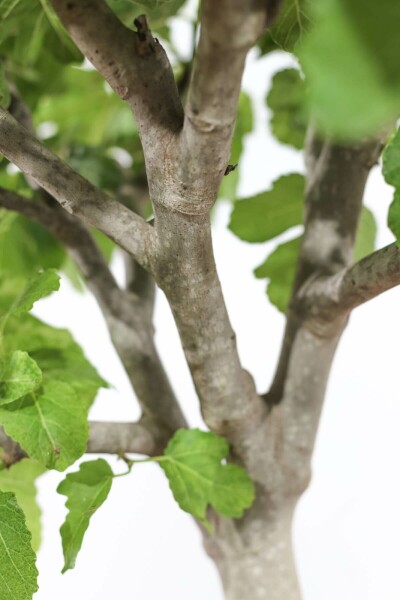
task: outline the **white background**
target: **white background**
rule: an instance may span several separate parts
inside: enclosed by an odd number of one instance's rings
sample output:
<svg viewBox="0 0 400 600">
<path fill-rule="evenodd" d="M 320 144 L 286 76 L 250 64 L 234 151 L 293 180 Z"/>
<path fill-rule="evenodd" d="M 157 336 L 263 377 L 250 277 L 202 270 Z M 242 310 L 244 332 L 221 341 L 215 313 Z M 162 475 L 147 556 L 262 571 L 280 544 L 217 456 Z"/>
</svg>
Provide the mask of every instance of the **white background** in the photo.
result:
<svg viewBox="0 0 400 600">
<path fill-rule="evenodd" d="M 400 596 L 400 435 L 400 406 L 398 390 L 398 318 L 399 290 L 393 290 L 355 311 L 343 337 L 334 363 L 314 457 L 312 485 L 299 503 L 294 526 L 295 551 L 305 600 L 398 600 Z M 63 564 L 58 530 L 65 516 L 64 499 L 54 491 L 63 474 L 49 473 L 39 480 L 39 498 L 43 511 L 43 544 L 39 555 L 40 589 L 34 600 L 110 600 L 155 600 L 162 597 L 177 600 L 223 600 L 220 584 L 213 564 L 204 553 L 198 531 L 192 520 L 175 505 L 162 472 L 156 465 L 136 465 L 129 477 L 117 479 L 106 503 L 93 517 L 74 570 L 62 576 L 60 572 Z M 226 228 L 231 208 L 229 204 L 220 204 L 215 219 L 214 241 L 217 264 L 230 316 L 236 331 L 243 365 L 253 374 L 260 392 L 266 391 L 273 374 L 283 328 L 283 318 L 267 301 L 264 282 L 255 280 L 251 270 L 263 260 L 274 244 L 250 245 L 239 241 Z M 63 282 L 61 291 L 38 305 L 35 313 L 52 324 L 69 328 L 102 375 L 115 387 L 101 392 L 91 414 L 92 418 L 108 420 L 131 420 L 138 417 L 139 412 L 128 382 L 111 345 L 102 317 L 92 296 L 75 293 L 67 282 Z M 246 139 L 246 154 L 240 165 L 240 194 L 244 196 L 267 189 L 276 177 L 287 172 L 303 172 L 302 154 L 274 142 L 268 131 L 264 98 L 272 73 L 291 64 L 288 57 L 277 54 L 257 61 L 250 55 L 244 79 L 244 87 L 252 96 L 256 112 L 255 132 Z M 158 294 L 156 307 L 157 344 L 179 398 L 192 426 L 202 426 L 198 405 L 172 319 L 163 296 Z M 366 203 L 375 213 L 379 224 L 378 247 L 394 240 L 384 224 L 392 192 L 382 181 L 379 168 L 375 168 L 368 183 Z M 189 31 L 175 25 L 175 36 L 182 47 Z M 122 261 L 117 256 L 112 265 L 118 277 L 122 276 Z M 110 457 L 112 468 L 122 471 L 125 467 Z"/>
</svg>

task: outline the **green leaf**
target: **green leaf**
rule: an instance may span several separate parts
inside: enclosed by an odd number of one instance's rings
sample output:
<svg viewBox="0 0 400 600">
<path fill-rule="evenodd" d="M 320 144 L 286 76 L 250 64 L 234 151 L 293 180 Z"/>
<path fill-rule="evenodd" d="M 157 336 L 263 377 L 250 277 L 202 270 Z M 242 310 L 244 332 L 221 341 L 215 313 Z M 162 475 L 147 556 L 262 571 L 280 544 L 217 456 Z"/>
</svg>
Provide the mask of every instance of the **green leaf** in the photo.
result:
<svg viewBox="0 0 400 600">
<path fill-rule="evenodd" d="M 49 379 L 65 381 L 73 388 L 83 406 L 88 410 L 92 403 L 99 387 L 107 387 L 107 383 L 100 377 L 96 370 L 86 358 L 82 350 L 68 331 L 52 327 L 31 316 L 28 315 L 20 319 L 10 319 L 7 330 L 8 334 L 3 342 L 6 353 L 20 348 L 26 351 L 37 363 L 43 374 L 45 380 Z"/>
<path fill-rule="evenodd" d="M 43 386 L 36 391 L 14 402 L 0 407 L 0 422 L 8 435 L 20 444 L 30 457 L 36 459 L 48 468 L 52 468 L 62 471 L 72 464 L 85 452 L 88 436 L 87 411 L 73 387 L 64 381 L 49 380 L 44 382 Z"/>
<path fill-rule="evenodd" d="M 13 302 L 15 287 L 20 288 L 20 282 L 11 280 L 0 281 L 0 307 L 8 307 L 9 318 L 7 332 L 3 340 L 3 349 L 5 356 L 20 350 L 27 352 L 32 360 L 36 362 L 43 375 L 43 385 L 16 400 L 0 407 L 0 422 L 11 437 L 17 441 L 26 452 L 49 468 L 64 470 L 85 452 L 88 437 L 87 412 L 100 386 L 106 385 L 85 357 L 81 349 L 74 341 L 69 332 L 51 327 L 28 315 L 22 313 L 32 306 L 32 302 L 58 285 L 58 277 L 52 272 L 46 272 L 51 277 L 46 277 L 46 273 L 30 282 Z M 22 314 L 18 319 L 11 313 Z"/>
<path fill-rule="evenodd" d="M 295 275 L 296 264 L 301 242 L 301 236 L 278 246 L 268 257 L 265 262 L 255 269 L 254 273 L 257 278 L 262 279 L 267 278 L 270 280 L 267 288 L 267 294 L 270 301 L 278 310 L 284 313 L 289 302 Z"/>
<path fill-rule="evenodd" d="M 0 64 L 0 107 L 6 109 L 9 107 L 11 101 L 11 97 L 9 91 L 7 82 L 5 77 L 4 70 L 4 69 L 1 63 Z"/>
<path fill-rule="evenodd" d="M 101 232 L 97 230 L 93 229 L 91 232 L 102 252 L 107 262 L 110 263 L 113 253 L 117 245 L 107 236 Z"/>
<path fill-rule="evenodd" d="M 303 222 L 304 177 L 299 174 L 291 174 L 282 177 L 275 181 L 271 190 L 237 202 L 232 213 L 229 229 L 241 239 L 245 241 L 256 243 L 270 240 L 288 229 Z"/>
<path fill-rule="evenodd" d="M 396 190 L 394 194 L 394 198 L 389 208 L 388 219 L 388 225 L 391 230 L 396 237 L 398 244 L 400 244 L 400 190 Z"/>
<path fill-rule="evenodd" d="M 372 253 L 375 249 L 377 229 L 376 221 L 372 212 L 368 208 L 364 206 L 362 210 L 361 214 L 356 237 L 354 251 L 354 260 L 357 261 Z"/>
<path fill-rule="evenodd" d="M 85 146 L 79 146 L 73 145 L 71 151 L 71 155 L 68 164 L 95 185 L 102 188 L 112 190 L 116 189 L 122 184 L 122 170 L 115 160 L 105 155 L 102 149 Z"/>
<path fill-rule="evenodd" d="M 398 33 L 400 28 L 400 3 L 389 0 L 378 2 L 374 0 L 321 0 L 315 2 L 316 24 L 300 52 L 301 61 L 309 85 L 312 113 L 324 134 L 347 140 L 357 139 L 375 133 L 393 121 L 399 115 L 400 95 L 400 37 Z"/>
<path fill-rule="evenodd" d="M 28 393 L 33 391 L 42 383 L 42 373 L 36 362 L 25 352 L 20 351 L 16 351 L 0 362 L 0 405 L 6 404 L 14 401 Z"/>
<path fill-rule="evenodd" d="M 124 147 L 128 146 L 136 133 L 136 127 L 128 106 L 116 95 L 107 93 L 103 79 L 97 71 L 89 71 L 78 69 L 71 66 L 64 69 L 64 82 L 56 92 L 43 90 L 38 102 L 38 106 L 35 112 L 35 125 L 50 121 L 56 124 L 58 131 L 56 138 L 49 141 L 53 150 L 58 151 L 66 145 L 70 146 L 72 154 L 78 151 L 90 153 L 96 154 L 96 148 L 98 148 L 97 156 L 104 152 L 104 146 L 117 145 Z M 86 172 L 91 170 L 89 163 L 86 167 Z M 96 173 L 96 183 L 100 175 Z"/>
<path fill-rule="evenodd" d="M 229 447 L 226 440 L 209 432 L 203 432 L 197 429 L 189 430 L 182 429 L 177 431 L 171 439 L 166 449 L 163 457 L 157 458 L 167 477 L 173 494 L 180 507 L 202 521 L 207 523 L 205 518 L 207 506 L 211 505 L 215 510 L 226 517 L 237 518 L 241 517 L 245 509 L 251 506 L 254 499 L 254 485 L 242 467 L 232 464 L 220 464 L 229 455 Z"/>
<path fill-rule="evenodd" d="M 260 50 L 260 56 L 264 56 L 272 52 L 280 49 L 279 45 L 273 39 L 269 30 L 267 30 L 262 36 L 259 40 L 257 44 Z"/>
<path fill-rule="evenodd" d="M 312 23 L 312 0 L 283 0 L 276 19 L 269 31 L 271 37 L 278 46 L 282 49 L 291 52 L 295 50 L 302 41 L 309 29 Z"/>
<path fill-rule="evenodd" d="M 383 153 L 383 173 L 386 183 L 395 187 L 395 191 L 393 201 L 390 206 L 388 216 L 388 225 L 389 227 L 396 237 L 399 242 L 400 240 L 400 129 L 398 129 L 386 147 Z"/>
<path fill-rule="evenodd" d="M 35 555 L 31 546 L 31 535 L 26 526 L 24 514 L 17 502 L 14 494 L 9 492 L 0 492 L 0 578 L 1 582 L 0 595 L 1 600 L 32 600 L 32 596 L 37 590 L 37 570 L 35 564 Z"/>
<path fill-rule="evenodd" d="M 40 509 L 36 501 L 36 494 L 37 492 L 35 484 L 36 479 L 45 472 L 44 467 L 35 461 L 30 459 L 24 459 L 7 469 L 0 471 L 0 489 L 4 492 L 14 492 L 19 505 L 25 514 L 26 524 L 32 535 L 32 547 L 35 551 L 39 550 L 41 538 L 41 525 L 40 521 L 41 513 Z"/>
<path fill-rule="evenodd" d="M 50 0 L 40 0 L 41 7 L 46 18 L 47 31 L 46 32 L 45 45 L 49 51 L 59 62 L 67 64 L 71 62 L 81 62 L 83 57 L 67 33 L 53 9 L 49 1 Z"/>
<path fill-rule="evenodd" d="M 0 9 L 1 21 L 4 21 L 10 14 L 18 5 L 21 1 L 22 0 L 2 0 L 0 3 Z"/>
<path fill-rule="evenodd" d="M 159 31 L 165 29 L 166 19 L 176 14 L 180 8 L 185 2 L 185 0 L 108 0 L 108 2 L 115 12 L 126 22 L 130 20 L 131 24 L 133 18 L 144 13 L 145 13 L 149 19 L 151 29 Z"/>
<path fill-rule="evenodd" d="M 66 255 L 64 248 L 48 231 L 38 224 L 19 215 L 8 213 L 14 218 L 10 219 L 4 214 L 0 220 L 0 245 L 3 251 L 0 255 L 0 277 L 15 277 L 16 275 L 27 278 L 40 269 L 59 268 L 64 262 Z M 8 224 L 8 227 L 1 227 L 1 223 Z M 9 185 L 5 186 L 10 189 Z"/>
<path fill-rule="evenodd" d="M 54 270 L 49 269 L 33 277 L 26 285 L 20 294 L 16 298 L 7 312 L 7 316 L 11 315 L 18 316 L 30 311 L 33 307 L 34 303 L 42 298 L 59 289 L 60 278 Z"/>
<path fill-rule="evenodd" d="M 272 80 L 272 85 L 267 97 L 266 102 L 272 113 L 270 121 L 272 132 L 279 141 L 299 149 L 303 149 L 308 119 L 308 112 L 306 106 L 306 96 L 305 83 L 297 69 L 286 69 L 275 74 Z"/>
<path fill-rule="evenodd" d="M 82 463 L 78 472 L 68 474 L 58 487 L 57 492 L 67 497 L 66 506 L 69 511 L 65 521 L 60 530 L 62 540 L 65 564 L 62 572 L 64 573 L 69 569 L 74 568 L 77 556 L 81 548 L 84 535 L 89 525 L 91 517 L 107 498 L 112 485 L 113 473 L 107 462 L 102 459 Z"/>
<path fill-rule="evenodd" d="M 382 159 L 383 161 L 382 170 L 386 183 L 395 187 L 396 188 L 400 188 L 400 129 L 397 130 L 385 148 L 383 154 Z"/>
</svg>

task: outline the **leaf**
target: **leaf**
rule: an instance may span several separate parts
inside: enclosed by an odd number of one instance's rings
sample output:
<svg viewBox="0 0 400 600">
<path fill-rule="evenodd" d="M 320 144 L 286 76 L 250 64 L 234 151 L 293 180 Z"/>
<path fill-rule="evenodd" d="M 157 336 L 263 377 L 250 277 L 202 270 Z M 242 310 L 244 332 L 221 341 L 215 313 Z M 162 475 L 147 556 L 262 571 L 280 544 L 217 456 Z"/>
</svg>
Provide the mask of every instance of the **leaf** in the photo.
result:
<svg viewBox="0 0 400 600">
<path fill-rule="evenodd" d="M 358 227 L 355 243 L 354 252 L 354 260 L 357 261 L 372 253 L 375 249 L 377 229 L 376 221 L 372 212 L 367 207 L 363 206 Z"/>
<path fill-rule="evenodd" d="M 400 190 L 396 190 L 394 194 L 394 198 L 389 208 L 388 219 L 388 225 L 391 230 L 396 237 L 398 245 L 400 242 Z"/>
<path fill-rule="evenodd" d="M 66 506 L 69 511 L 65 521 L 60 530 L 62 540 L 65 564 L 62 572 L 64 573 L 69 569 L 74 568 L 77 556 L 82 545 L 83 538 L 88 527 L 91 517 L 107 498 L 112 485 L 113 473 L 107 462 L 102 459 L 82 463 L 77 472 L 71 473 L 58 485 L 57 492 L 67 497 Z"/>
<path fill-rule="evenodd" d="M 383 153 L 383 174 L 386 182 L 390 185 L 394 186 L 395 190 L 394 197 L 389 209 L 388 218 L 388 225 L 391 230 L 399 242 L 400 240 L 400 129 L 398 129 L 386 147 Z"/>
<path fill-rule="evenodd" d="M 54 270 L 49 269 L 33 277 L 26 285 L 22 291 L 14 301 L 7 312 L 7 316 L 12 315 L 19 316 L 26 312 L 28 312 L 32 309 L 35 302 L 55 291 L 59 289 L 60 278 Z"/>
<path fill-rule="evenodd" d="M 65 260 L 66 256 L 65 250 L 57 240 L 42 226 L 19 215 L 15 214 L 8 228 L 0 230 L 0 245 L 3 251 L 0 255 L 0 276 L 15 277 L 16 273 L 22 277 L 31 277 L 33 272 L 37 272 L 40 269 L 54 268 L 59 269 Z M 8 185 L 5 186 L 10 189 Z"/>
<path fill-rule="evenodd" d="M 53 9 L 48 0 L 40 0 L 40 3 L 47 22 L 47 28 L 45 42 L 48 51 L 62 63 L 80 62 L 84 59 L 82 55 L 67 33 Z"/>
<path fill-rule="evenodd" d="M 278 46 L 282 49 L 291 52 L 295 51 L 308 31 L 312 23 L 312 1 L 308 0 L 283 0 L 282 5 L 279 10 L 277 18 L 269 30 L 271 37 Z"/>
<path fill-rule="evenodd" d="M 0 255 L 0 269 L 1 277 L 15 277 L 17 273 L 19 276 L 28 278 L 42 266 L 37 260 L 38 256 L 38 248 L 30 233 L 25 230 L 25 224 L 26 220 L 19 215 L 9 213 L 12 218 L 8 218 L 4 215 L 1 220 L 5 225 L 8 221 L 8 227 L 2 227 L 0 233 L 0 240 L 1 248 L 5 250 Z M 7 182 L 6 188 L 11 189 Z"/>
<path fill-rule="evenodd" d="M 392 0 L 383 0 L 379 3 L 374 0 L 319 0 L 315 5 L 316 23 L 300 51 L 300 57 L 309 87 L 312 113 L 323 134 L 346 140 L 352 140 L 375 133 L 393 121 L 399 115 L 400 95 L 400 37 L 398 33 L 400 26 L 400 3 Z"/>
<path fill-rule="evenodd" d="M 267 278 L 270 280 L 267 288 L 267 294 L 270 301 L 278 310 L 284 313 L 289 302 L 295 275 L 296 264 L 301 242 L 301 236 L 282 244 L 277 247 L 260 266 L 255 269 L 254 273 L 257 278 L 262 279 Z"/>
<path fill-rule="evenodd" d="M 0 64 L 0 107 L 6 109 L 9 107 L 11 100 L 10 92 L 9 91 L 7 82 L 5 76 L 3 67 L 1 63 Z"/>
<path fill-rule="evenodd" d="M 308 113 L 306 105 L 306 95 L 305 84 L 298 69 L 286 69 L 275 74 L 272 80 L 272 85 L 267 97 L 266 102 L 272 113 L 270 121 L 273 135 L 281 142 L 292 146 L 298 149 L 303 149 L 308 119 Z"/>
<path fill-rule="evenodd" d="M 86 146 L 79 146 L 73 145 L 69 162 L 72 168 L 73 168 L 95 185 L 102 188 L 111 190 L 116 189 L 122 184 L 122 170 L 115 160 L 105 155 L 103 150 Z"/>
<path fill-rule="evenodd" d="M 383 161 L 382 170 L 386 183 L 395 187 L 396 188 L 400 188 L 400 129 L 397 130 L 385 148 L 383 154 L 382 159 Z"/>
<path fill-rule="evenodd" d="M 242 240 L 255 243 L 266 241 L 275 237 L 290 228 L 302 223 L 303 215 L 304 177 L 299 174 L 291 174 L 281 177 L 275 181 L 271 190 L 237 202 L 232 213 L 229 229 Z"/>
<path fill-rule="evenodd" d="M 82 350 L 68 331 L 52 327 L 29 315 L 19 319 L 10 319 L 7 330 L 8 334 L 4 341 L 5 351 L 10 352 L 18 348 L 25 350 L 35 360 L 42 371 L 45 379 L 53 379 L 67 382 L 73 388 L 83 406 L 88 410 L 92 403 L 99 387 L 107 387 L 107 383 L 100 377 L 96 370 L 86 358 Z"/>
<path fill-rule="evenodd" d="M 41 538 L 41 525 L 40 520 L 41 512 L 36 500 L 36 495 L 37 491 L 35 485 L 36 479 L 45 472 L 44 467 L 35 461 L 30 459 L 24 459 L 9 468 L 0 471 L 0 489 L 4 492 L 13 492 L 19 505 L 25 514 L 26 524 L 32 535 L 32 547 L 35 551 L 39 550 Z"/>
<path fill-rule="evenodd" d="M 210 432 L 203 432 L 197 429 L 190 430 L 182 429 L 176 432 L 168 444 L 163 457 L 157 459 L 166 474 L 173 494 L 180 507 L 202 521 L 208 523 L 205 518 L 207 506 L 211 505 L 215 510 L 226 517 L 237 518 L 241 517 L 245 509 L 251 506 L 254 499 L 254 485 L 242 467 L 232 464 L 220 464 L 229 455 L 229 446 L 225 439 Z"/>
<path fill-rule="evenodd" d="M 124 17 L 125 23 L 129 16 L 131 23 L 133 18 L 145 12 L 150 21 L 151 29 L 159 31 L 165 28 L 165 22 L 167 18 L 176 14 L 180 8 L 185 2 L 185 0 L 108 0 L 108 2 L 119 17 Z"/>
<path fill-rule="evenodd" d="M 0 21 L 4 21 L 10 14 L 13 10 L 21 1 L 22 0 L 2 0 L 0 3 Z"/>
<path fill-rule="evenodd" d="M 35 112 L 35 122 L 38 124 L 49 121 L 55 123 L 59 132 L 56 138 L 51 140 L 53 150 L 58 151 L 68 143 L 73 153 L 80 148 L 87 149 L 95 154 L 98 147 L 97 157 L 102 150 L 104 156 L 104 146 L 117 145 L 125 147 L 125 142 L 129 146 L 136 131 L 136 127 L 128 106 L 118 97 L 114 94 L 108 94 L 104 85 L 104 81 L 97 71 L 80 70 L 72 66 L 64 68 L 64 85 L 55 92 L 44 90 L 38 101 L 38 106 Z M 95 174 L 98 182 L 99 174 Z M 90 165 L 85 169 L 90 171 Z"/>
<path fill-rule="evenodd" d="M 271 35 L 270 30 L 267 30 L 262 36 L 259 40 L 257 44 L 260 50 L 260 55 L 263 56 L 280 49 L 279 45 L 274 41 Z"/>
<path fill-rule="evenodd" d="M 19 351 L 15 351 L 3 361 L 0 361 L 0 405 L 6 404 L 14 401 L 28 393 L 33 391 L 42 383 L 42 373 L 36 362 L 25 352 Z"/>
<path fill-rule="evenodd" d="M 93 229 L 91 232 L 102 252 L 107 262 L 110 263 L 113 253 L 117 245 L 107 236 L 101 232 L 97 230 Z"/>
<path fill-rule="evenodd" d="M 63 381 L 47 380 L 40 389 L 12 403 L 0 407 L 0 423 L 11 438 L 18 442 L 31 458 L 36 459 L 48 468 L 62 471 L 72 464 L 85 452 L 88 436 L 87 409 L 82 403 L 72 386 Z"/>
<path fill-rule="evenodd" d="M 31 535 L 26 526 L 24 514 L 19 506 L 13 493 L 7 492 L 0 492 L 0 578 L 1 582 L 0 595 L 1 600 L 31 600 L 33 595 L 37 590 L 37 570 L 35 564 L 35 555 L 31 546 Z"/>
<path fill-rule="evenodd" d="M 18 314 L 32 305 L 32 301 L 58 284 L 58 277 L 51 272 L 56 278 L 35 280 L 29 284 L 12 304 L 12 308 L 8 310 L 9 318 L 7 332 L 3 341 L 5 355 L 22 349 L 36 362 L 43 375 L 43 385 L 17 400 L 0 407 L 0 422 L 11 437 L 17 441 L 26 452 L 49 468 L 64 470 L 85 452 L 88 435 L 87 412 L 100 386 L 106 385 L 85 357 L 82 351 L 67 331 L 53 328 L 26 314 L 17 319 L 12 314 L 13 310 Z M 15 286 L 19 287 L 21 283 L 8 280 L 0 283 L 0 307 L 9 306 Z"/>
</svg>

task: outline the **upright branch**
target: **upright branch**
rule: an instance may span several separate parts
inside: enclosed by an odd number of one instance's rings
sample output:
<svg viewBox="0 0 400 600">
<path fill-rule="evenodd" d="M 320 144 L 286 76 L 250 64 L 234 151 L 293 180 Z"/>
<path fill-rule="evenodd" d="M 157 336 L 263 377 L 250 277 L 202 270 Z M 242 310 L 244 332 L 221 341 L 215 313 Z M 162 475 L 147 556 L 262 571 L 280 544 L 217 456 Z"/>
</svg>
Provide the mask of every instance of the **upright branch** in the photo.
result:
<svg viewBox="0 0 400 600">
<path fill-rule="evenodd" d="M 183 129 L 168 148 L 162 177 L 157 179 L 149 178 L 149 186 L 155 214 L 155 244 L 153 268 L 156 281 L 168 298 L 180 335 L 186 358 L 200 399 L 203 415 L 208 425 L 213 431 L 227 436 L 237 454 L 245 461 L 244 440 L 261 425 L 266 412 L 264 404 L 257 395 L 252 377 L 242 368 L 238 355 L 236 338 L 231 326 L 216 269 L 213 253 L 209 212 L 216 199 L 219 184 L 227 165 L 245 59 L 249 49 L 255 42 L 267 23 L 267 3 L 250 0 L 218 1 L 205 0 L 202 4 L 200 41 L 195 56 Z"/>
<path fill-rule="evenodd" d="M 243 71 L 247 53 L 267 26 L 268 18 L 273 14 L 272 3 L 265 0 L 203 0 L 201 10 L 201 26 L 199 43 L 196 51 L 190 85 L 180 148 L 180 152 L 186 159 L 180 169 L 180 177 L 190 191 L 186 196 L 186 206 L 177 207 L 192 214 L 208 211 L 214 202 L 220 182 L 225 172 L 229 158 Z"/>
<path fill-rule="evenodd" d="M 356 146 L 343 146 L 326 141 L 322 142 L 312 133 L 308 140 L 306 159 L 308 169 L 305 205 L 305 231 L 302 242 L 291 300 L 287 315 L 287 322 L 283 345 L 275 377 L 267 398 L 272 405 L 282 400 L 292 346 L 299 328 L 311 315 L 304 310 L 304 302 L 300 302 L 299 290 L 319 278 L 337 273 L 352 264 L 355 237 L 359 220 L 366 181 L 371 168 L 377 161 L 381 148 L 380 140 L 372 140 Z M 319 303 L 313 306 L 314 314 L 323 310 Z M 318 321 L 317 317 L 313 322 L 316 328 Z"/>
<path fill-rule="evenodd" d="M 330 303 L 331 310 L 327 310 L 327 303 L 332 287 L 330 282 L 343 279 L 343 273 L 350 273 L 352 269 L 354 242 L 361 209 L 365 186 L 370 169 L 377 162 L 381 149 L 380 140 L 373 140 L 354 146 L 341 146 L 327 141 L 321 144 L 317 144 L 312 141 L 308 146 L 308 176 L 306 193 L 305 228 L 298 263 L 292 299 L 288 310 L 286 331 L 276 375 L 267 398 L 272 405 L 280 403 L 272 412 L 284 422 L 280 443 L 285 449 L 285 461 L 306 483 L 309 476 L 310 460 L 327 383 L 336 347 L 347 321 L 350 305 L 344 310 L 337 310 L 337 303 Z M 315 285 L 319 289 L 325 288 L 325 299 L 320 295 L 318 302 L 306 302 L 305 298 Z"/>
</svg>

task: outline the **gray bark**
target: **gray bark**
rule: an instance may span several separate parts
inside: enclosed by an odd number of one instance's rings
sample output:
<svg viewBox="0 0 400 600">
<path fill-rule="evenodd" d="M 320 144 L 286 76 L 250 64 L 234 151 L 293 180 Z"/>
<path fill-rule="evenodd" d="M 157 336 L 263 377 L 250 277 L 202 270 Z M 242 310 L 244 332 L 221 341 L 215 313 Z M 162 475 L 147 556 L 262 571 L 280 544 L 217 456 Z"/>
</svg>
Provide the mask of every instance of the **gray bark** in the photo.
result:
<svg viewBox="0 0 400 600">
<path fill-rule="evenodd" d="M 76 44 L 132 109 L 141 135 L 155 220 L 153 228 L 132 211 L 79 176 L 0 108 L 0 151 L 75 216 L 71 216 L 42 204 L 34 204 L 12 193 L 0 189 L 0 205 L 40 221 L 67 245 L 101 306 L 113 340 L 141 404 L 143 415 L 138 424 L 92 424 L 88 451 L 120 452 L 139 451 L 152 454 L 164 446 L 172 432 L 186 424 L 154 346 L 152 329 L 153 279 L 164 291 L 171 307 L 206 423 L 213 432 L 226 436 L 231 446 L 231 460 L 244 465 L 257 486 L 256 502 L 237 522 L 210 514 L 215 534 L 204 531 L 204 545 L 220 571 L 228 600 L 299 600 L 300 595 L 291 548 L 291 522 L 296 503 L 310 481 L 312 451 L 333 357 L 351 310 L 400 282 L 400 251 L 395 245 L 379 251 L 353 266 L 353 247 L 368 172 L 379 156 L 381 145 L 376 139 L 349 148 L 317 138 L 310 127 L 306 154 L 307 174 L 305 229 L 279 362 L 271 389 L 262 397 L 257 394 L 253 380 L 240 363 L 235 336 L 227 312 L 213 256 L 210 215 L 228 161 L 243 68 L 248 51 L 271 18 L 278 4 L 273 0 L 203 0 L 200 39 L 184 112 L 165 52 L 151 34 L 144 18 L 137 19 L 135 32 L 122 25 L 103 0 L 52 0 L 53 6 Z M 112 238 L 129 254 L 127 287 L 119 288 L 82 223 L 95 226 Z"/>
<path fill-rule="evenodd" d="M 206 550 L 214 560 L 220 573 L 227 600 L 236 600 L 247 598 L 254 600 L 301 600 L 292 548 L 292 520 L 294 505 L 293 499 L 284 499 L 280 507 L 261 506 L 257 516 L 255 513 L 246 527 L 242 524 L 220 523 L 217 536 L 205 544 Z M 259 506 L 263 503 L 258 497 Z M 266 499 L 266 505 L 271 503 Z M 223 536 L 218 534 L 223 531 Z"/>
</svg>

